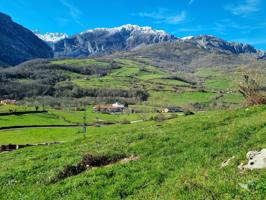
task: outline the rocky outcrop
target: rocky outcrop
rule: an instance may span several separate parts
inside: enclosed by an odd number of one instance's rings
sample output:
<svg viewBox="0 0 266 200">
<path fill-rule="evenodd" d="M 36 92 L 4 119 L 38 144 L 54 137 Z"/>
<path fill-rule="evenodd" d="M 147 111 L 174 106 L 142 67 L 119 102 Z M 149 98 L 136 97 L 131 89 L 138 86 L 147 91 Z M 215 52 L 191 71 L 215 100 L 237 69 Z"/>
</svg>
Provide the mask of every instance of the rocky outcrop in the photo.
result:
<svg viewBox="0 0 266 200">
<path fill-rule="evenodd" d="M 29 30 L 18 24 L 12 21 L 11 17 L 8 16 L 0 12 L 0 63 L 4 63 L 10 65 L 15 65 L 20 63 L 24 61 L 36 58 L 51 58 L 53 55 L 52 49 L 48 45 Z"/>
<path fill-rule="evenodd" d="M 185 42 L 190 42 L 198 46 L 207 50 L 218 50 L 235 54 L 252 53 L 258 53 L 258 51 L 252 46 L 248 44 L 245 44 L 233 42 L 229 42 L 213 36 L 209 35 L 203 35 L 199 36 L 191 37 L 190 38 L 185 40 Z"/>
</svg>

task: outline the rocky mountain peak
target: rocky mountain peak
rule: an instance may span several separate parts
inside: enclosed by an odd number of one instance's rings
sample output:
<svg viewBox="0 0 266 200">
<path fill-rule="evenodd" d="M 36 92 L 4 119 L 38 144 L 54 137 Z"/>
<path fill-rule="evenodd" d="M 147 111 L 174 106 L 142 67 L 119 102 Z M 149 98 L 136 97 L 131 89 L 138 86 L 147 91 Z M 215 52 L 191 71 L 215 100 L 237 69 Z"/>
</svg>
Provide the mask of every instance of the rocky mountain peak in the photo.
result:
<svg viewBox="0 0 266 200">
<path fill-rule="evenodd" d="M 210 35 L 198 35 L 200 36 L 195 36 L 191 38 L 186 40 L 187 41 L 191 42 L 202 48 L 209 50 L 213 50 L 214 49 L 222 51 L 226 51 L 230 52 L 234 54 L 251 53 L 258 53 L 258 51 L 252 46 L 248 44 L 239 43 L 235 42 L 229 42 L 214 36 Z"/>
<path fill-rule="evenodd" d="M 75 35 L 71 37 L 66 38 L 54 43 L 53 47 L 56 57 L 82 57 L 92 55 L 98 55 L 109 54 L 118 51 L 130 50 L 139 46 L 177 40 L 175 36 L 160 30 L 156 30 L 150 27 L 143 27 L 129 24 L 118 27 L 112 28 L 98 28 L 86 31 Z"/>
<path fill-rule="evenodd" d="M 34 34 L 41 39 L 46 42 L 50 43 L 54 43 L 59 41 L 60 40 L 67 38 L 69 36 L 65 33 L 56 33 L 58 32 L 52 33 L 47 33 L 43 34 L 38 31 L 34 31 Z"/>
<path fill-rule="evenodd" d="M 128 25 L 123 25 L 118 27 L 110 28 L 101 28 L 91 29 L 81 33 L 81 34 L 85 34 L 90 32 L 101 31 L 106 31 L 110 33 L 114 33 L 126 31 L 124 32 L 136 32 L 144 34 L 155 34 L 164 35 L 168 35 L 165 31 L 161 30 L 156 30 L 151 27 L 147 26 L 143 26 L 143 27 L 137 25 L 127 24 Z"/>
</svg>

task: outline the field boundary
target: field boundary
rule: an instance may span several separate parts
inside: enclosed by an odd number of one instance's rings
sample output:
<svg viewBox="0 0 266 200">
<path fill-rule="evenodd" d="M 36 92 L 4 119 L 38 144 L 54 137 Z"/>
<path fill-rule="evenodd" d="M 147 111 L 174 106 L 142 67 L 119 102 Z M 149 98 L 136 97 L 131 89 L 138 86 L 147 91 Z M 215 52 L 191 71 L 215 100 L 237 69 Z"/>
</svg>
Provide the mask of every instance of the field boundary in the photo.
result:
<svg viewBox="0 0 266 200">
<path fill-rule="evenodd" d="M 0 113 L 0 116 L 6 116 L 13 115 L 17 115 L 32 114 L 37 114 L 44 113 L 48 113 L 48 111 L 24 111 L 22 112 L 12 112 L 4 113 Z"/>
</svg>

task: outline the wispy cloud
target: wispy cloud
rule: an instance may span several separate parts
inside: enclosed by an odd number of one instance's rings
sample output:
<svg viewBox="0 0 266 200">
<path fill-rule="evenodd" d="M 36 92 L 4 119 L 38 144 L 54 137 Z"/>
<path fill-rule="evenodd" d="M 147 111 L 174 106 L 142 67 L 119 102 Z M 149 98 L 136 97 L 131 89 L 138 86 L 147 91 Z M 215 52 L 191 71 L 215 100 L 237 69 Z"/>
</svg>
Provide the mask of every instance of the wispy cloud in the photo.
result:
<svg viewBox="0 0 266 200">
<path fill-rule="evenodd" d="M 196 32 L 194 33 L 199 32 L 205 30 L 205 28 L 200 25 L 193 27 L 183 27 L 178 29 L 175 33 L 184 32 L 186 33 L 191 32 Z"/>
<path fill-rule="evenodd" d="M 186 21 L 187 17 L 187 12 L 184 10 L 178 13 L 173 14 L 169 14 L 169 11 L 166 9 L 160 9 L 156 12 L 146 12 L 138 13 L 137 15 L 141 17 L 144 17 L 153 19 L 155 23 L 175 24 L 179 24 L 185 21 Z"/>
<path fill-rule="evenodd" d="M 260 7 L 260 0 L 245 0 L 241 2 L 240 2 L 237 4 L 229 4 L 224 7 L 226 11 L 227 10 L 229 11 L 234 15 L 239 15 L 246 16 L 256 12 L 260 10 L 259 5 Z"/>
<path fill-rule="evenodd" d="M 188 5 L 190 5 L 194 3 L 196 1 L 194 0 L 189 0 L 189 1 Z"/>
<path fill-rule="evenodd" d="M 75 6 L 72 4 L 67 0 L 60 0 L 61 4 L 68 10 L 69 14 L 78 25 L 79 23 L 79 25 L 84 27 L 84 26 L 81 21 L 82 12 Z"/>
<path fill-rule="evenodd" d="M 58 17 L 53 20 L 61 27 L 65 27 L 69 22 L 69 19 L 61 17 Z"/>
<path fill-rule="evenodd" d="M 244 34 L 248 34 L 251 32 L 261 30 L 265 30 L 266 26 L 266 22 L 256 22 L 255 24 L 251 24 L 243 22 L 244 23 L 238 23 L 231 19 L 224 19 L 219 21 L 214 24 L 212 30 L 213 30 L 221 34 L 227 34 L 229 30 L 233 31 L 237 31 L 239 33 Z"/>
</svg>

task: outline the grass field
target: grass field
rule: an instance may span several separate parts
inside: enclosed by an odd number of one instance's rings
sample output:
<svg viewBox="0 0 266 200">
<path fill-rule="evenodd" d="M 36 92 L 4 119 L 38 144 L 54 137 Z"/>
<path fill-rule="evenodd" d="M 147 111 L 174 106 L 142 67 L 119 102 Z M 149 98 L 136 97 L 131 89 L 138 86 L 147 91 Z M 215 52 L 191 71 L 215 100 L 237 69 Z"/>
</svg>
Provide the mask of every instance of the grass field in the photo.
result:
<svg viewBox="0 0 266 200">
<path fill-rule="evenodd" d="M 11 113 L 15 111 L 35 111 L 35 105 L 44 106 L 48 113 L 0 116 L 0 127 L 44 125 L 50 126 L 46 127 L 0 130 L 0 145 L 15 144 L 34 144 L 48 142 L 64 142 L 48 146 L 38 146 L 22 148 L 14 151 L 0 153 L 0 200 L 27 199 L 49 200 L 56 199 L 103 199 L 188 200 L 232 200 L 264 200 L 266 195 L 266 170 L 259 170 L 239 172 L 238 164 L 246 161 L 246 153 L 251 150 L 260 150 L 266 147 L 266 106 L 245 107 L 245 100 L 238 90 L 238 84 L 242 78 L 243 74 L 240 68 L 227 68 L 205 67 L 191 68 L 175 70 L 162 61 L 151 62 L 148 57 L 121 59 L 109 58 L 64 59 L 44 62 L 39 61 L 28 66 L 24 70 L 32 72 L 36 69 L 40 70 L 25 78 L 22 74 L 23 70 L 8 74 L 9 89 L 18 88 L 17 93 L 5 98 L 16 98 L 22 92 L 19 88 L 30 88 L 37 82 L 39 90 L 29 89 L 35 95 L 27 94 L 21 95 L 22 100 L 15 106 L 0 106 L 0 113 Z M 116 102 L 129 104 L 128 112 L 117 114 L 93 113 L 93 104 L 111 104 Z M 80 164 L 83 157 L 88 154 L 93 156 L 97 164 L 97 156 L 109 162 L 96 165 L 91 164 L 84 169 Z M 184 113 L 158 113 L 159 109 L 176 106 L 184 108 Z M 87 123 L 96 125 L 87 127 L 86 134 L 82 133 L 85 113 Z M 233 156 L 235 157 L 226 168 L 221 168 L 221 164 Z M 68 171 L 66 179 L 54 179 L 67 170 Z M 114 158 L 136 158 L 122 162 Z M 76 125 L 69 127 L 54 127 L 49 125 Z M 19 83 L 22 87 L 13 87 L 12 83 Z M 85 111 L 75 111 L 85 107 Z M 105 126 L 99 123 L 110 122 Z"/>
<path fill-rule="evenodd" d="M 180 116 L 175 119 L 159 122 L 150 121 L 137 124 L 123 125 L 116 125 L 88 129 L 88 135 L 86 139 L 75 137 L 75 131 L 71 130 L 64 132 L 57 130 L 55 134 L 69 135 L 73 134 L 74 142 L 71 138 L 64 144 L 40 147 L 30 147 L 0 155 L 0 193 L 1 199 L 120 199 L 259 199 L 263 199 L 266 195 L 266 170 L 247 171 L 241 174 L 236 166 L 246 160 L 245 155 L 249 150 L 259 150 L 266 146 L 266 106 L 261 106 L 244 109 L 198 113 L 192 116 Z M 139 160 L 124 163 L 115 163 L 109 166 L 93 168 L 75 176 L 70 177 L 55 183 L 50 183 L 51 179 L 57 175 L 65 166 L 77 164 L 86 153 L 111 157 L 122 155 L 128 156 L 133 155 L 138 156 Z M 237 157 L 225 168 L 221 169 L 219 164 L 233 156 Z M 248 190 L 241 187 L 241 184 L 247 184 Z M 13 135 L 19 135 L 19 132 L 14 132 Z M 36 133 L 28 132 L 29 136 Z M 42 129 L 39 134 L 44 134 Z"/>
<path fill-rule="evenodd" d="M 167 91 L 165 92 L 161 92 L 153 91 L 155 92 L 151 92 L 151 95 L 148 101 L 148 104 L 153 105 L 162 105 L 167 106 L 171 105 L 182 106 L 186 105 L 190 103 L 205 103 L 211 101 L 211 97 L 215 97 L 215 93 L 194 92 L 186 92 L 176 93 Z"/>
<path fill-rule="evenodd" d="M 149 97 L 148 102 L 157 106 L 174 105 L 191 107 L 191 104 L 200 103 L 206 104 L 207 101 L 210 104 L 216 102 L 211 98 L 218 95 L 220 91 L 236 91 L 238 86 L 237 82 L 242 79 L 240 73 L 216 68 L 199 68 L 193 73 L 182 71 L 171 72 L 161 68 L 147 64 L 149 62 L 139 62 L 135 60 L 125 59 L 67 59 L 51 61 L 50 64 L 55 64 L 76 67 L 80 69 L 89 69 L 93 71 L 98 67 L 107 72 L 100 75 L 96 73 L 89 74 L 79 73 L 72 70 L 62 70 L 63 74 L 68 76 L 66 85 L 72 83 L 77 87 L 84 89 L 121 89 L 125 90 L 142 89 L 149 93 Z M 230 108 L 230 103 L 234 107 L 243 103 L 243 99 L 237 98 L 235 94 L 227 94 L 225 101 Z M 64 86 L 64 81 L 62 81 L 57 83 L 58 89 Z M 31 80 L 18 79 L 21 82 L 26 82 Z M 155 103 L 153 103 L 156 98 L 160 99 Z M 221 105 L 224 101 L 219 101 Z M 142 104 L 146 102 L 136 102 Z M 230 102 L 231 98 L 233 102 Z"/>
<path fill-rule="evenodd" d="M 59 118 L 59 117 L 49 113 L 42 113 L 40 114 L 28 114 L 16 116 L 17 115 L 1 116 L 0 117 L 0 127 L 16 126 L 27 125 L 62 125 L 69 124 L 69 123 L 64 121 L 64 120 Z"/>
<path fill-rule="evenodd" d="M 105 62 L 93 59 L 64 59 L 62 60 L 58 60 L 50 62 L 53 64 L 62 64 L 76 66 L 81 67 L 85 66 L 96 65 L 107 66 L 108 64 L 108 62 Z"/>
<path fill-rule="evenodd" d="M 194 91 L 198 89 L 194 89 L 192 93 L 192 85 L 182 81 L 171 79 L 172 74 L 161 69 L 152 66 L 140 64 L 140 63 L 124 59 L 115 60 L 120 63 L 122 67 L 118 69 L 114 69 L 107 75 L 103 77 L 92 77 L 88 79 L 73 78 L 72 82 L 77 85 L 83 88 L 119 88 L 123 89 L 144 88 L 150 95 L 148 100 L 148 104 L 159 106 L 171 105 L 186 106 L 195 103 L 204 103 L 214 101 L 211 98 L 216 96 L 215 92 L 235 90 L 237 87 L 236 80 L 234 80 L 234 74 L 226 75 L 224 71 L 219 70 L 215 68 L 202 68 L 193 74 L 193 79 L 200 81 L 193 87 L 203 88 L 208 92 Z M 227 94 L 224 101 L 228 104 L 232 103 L 234 105 L 243 103 L 243 98 L 237 98 L 238 94 Z M 188 76 L 186 73 L 177 73 L 179 77 L 184 78 Z M 176 89 L 183 91 L 179 94 L 176 93 Z M 231 98 L 233 102 L 230 102 Z"/>
<path fill-rule="evenodd" d="M 82 132 L 82 128 L 78 127 L 76 128 L 38 128 L 33 129 L 33 128 L 17 130 L 13 130 L 1 131 L 0 134 L 0 145 L 13 144 L 34 144 L 48 142 L 57 142 L 61 141 L 65 142 L 72 141 L 76 139 L 81 138 L 83 137 Z"/>
<path fill-rule="evenodd" d="M 149 119 L 151 117 L 156 115 L 156 113 L 148 113 L 144 114 L 140 113 L 141 114 L 136 113 L 130 114 L 112 114 L 96 113 L 92 111 L 92 107 L 91 106 L 87 109 L 86 113 L 87 119 L 87 123 L 93 123 L 99 121 L 99 120 L 104 121 L 116 123 L 123 122 L 124 120 L 131 121 L 142 120 L 145 115 L 146 120 L 147 119 Z M 83 123 L 84 111 L 65 111 L 51 110 L 51 114 L 52 113 L 56 115 L 74 123 Z"/>
</svg>

